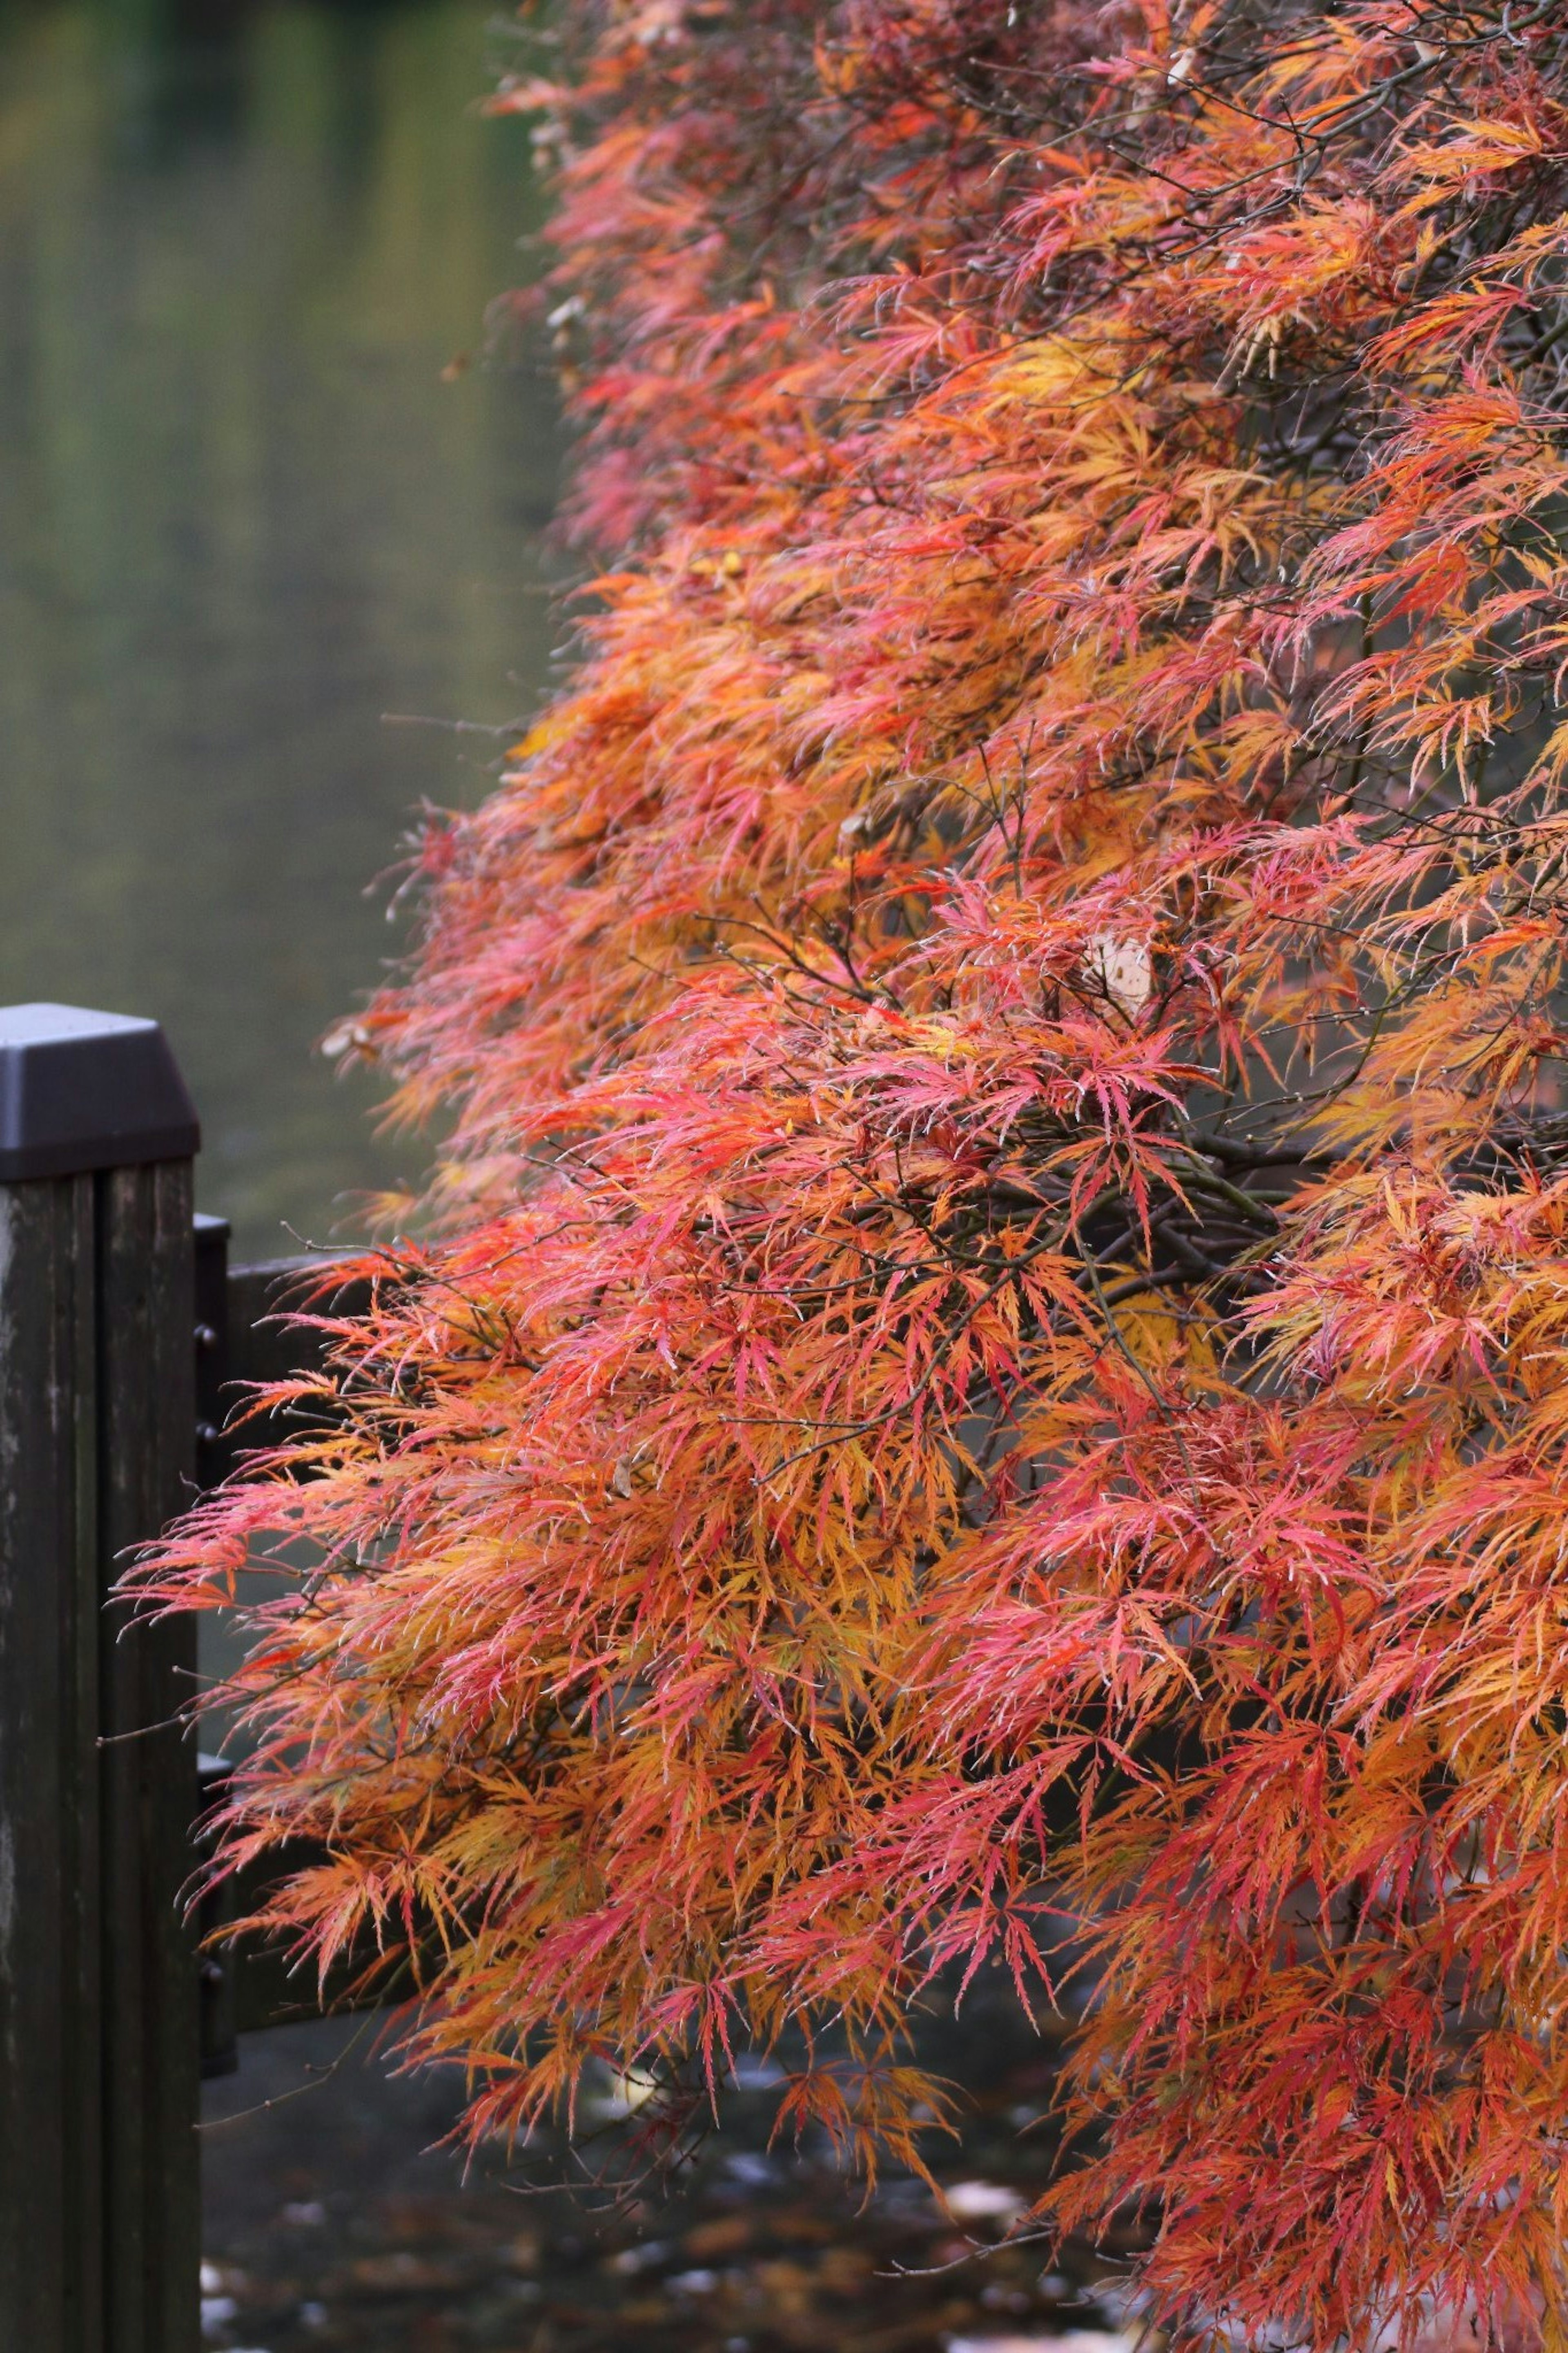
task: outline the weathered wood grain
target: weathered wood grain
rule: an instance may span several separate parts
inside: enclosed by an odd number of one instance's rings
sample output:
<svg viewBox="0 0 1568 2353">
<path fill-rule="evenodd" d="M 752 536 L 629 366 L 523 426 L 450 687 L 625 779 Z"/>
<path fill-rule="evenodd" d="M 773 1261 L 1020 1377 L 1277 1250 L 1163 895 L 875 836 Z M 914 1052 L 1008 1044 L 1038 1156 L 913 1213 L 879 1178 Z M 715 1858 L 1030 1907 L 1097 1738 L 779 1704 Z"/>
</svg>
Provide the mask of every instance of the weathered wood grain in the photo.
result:
<svg viewBox="0 0 1568 2353">
<path fill-rule="evenodd" d="M 192 1493 L 195 1436 L 190 1162 L 0 1185 L 0 2348 L 32 2353 L 195 2353 L 199 2341 L 195 1960 L 178 1897 L 190 1869 L 195 1757 L 173 1715 L 190 1691 L 195 1655 L 188 1626 L 129 1626 L 104 1604 L 127 1548 L 155 1535 Z"/>
<path fill-rule="evenodd" d="M 99 1660 L 94 1180 L 89 1176 L 0 1186 L 0 2342 L 68 2353 L 98 2353 L 102 2343 L 104 2276 L 100 2262 L 102 2169 L 97 1716 Z"/>
<path fill-rule="evenodd" d="M 196 2353 L 200 2250 L 197 1974 L 194 1934 L 184 1919 L 178 1895 L 193 1867 L 192 1827 L 198 1809 L 195 1746 L 177 1714 L 195 1694 L 195 1626 L 188 1617 L 132 1624 L 117 1607 L 103 1612 L 100 1686 L 105 2040 L 105 2256 L 110 2285 L 105 2353 Z M 98 1178 L 100 1515 L 105 1570 L 163 1527 L 192 1499 L 196 1431 L 192 1167 L 184 1161 L 113 1170 Z"/>
</svg>

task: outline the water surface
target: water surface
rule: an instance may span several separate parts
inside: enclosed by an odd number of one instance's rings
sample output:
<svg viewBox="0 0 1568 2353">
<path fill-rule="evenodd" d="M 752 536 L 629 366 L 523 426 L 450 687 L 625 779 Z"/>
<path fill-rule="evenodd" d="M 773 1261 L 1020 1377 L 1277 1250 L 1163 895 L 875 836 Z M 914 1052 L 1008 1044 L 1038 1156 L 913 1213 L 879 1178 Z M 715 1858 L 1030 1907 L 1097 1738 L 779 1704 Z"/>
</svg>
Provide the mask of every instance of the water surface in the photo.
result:
<svg viewBox="0 0 1568 2353">
<path fill-rule="evenodd" d="M 512 345 L 481 364 L 486 305 L 534 265 L 518 245 L 540 222 L 525 126 L 476 111 L 510 36 L 472 0 L 405 0 L 377 8 L 294 0 L 42 0 L 0 14 L 0 1001 L 43 997 L 158 1016 L 174 1040 L 203 1114 L 202 1204 L 232 1218 L 242 1252 L 268 1255 L 332 1229 L 343 1195 L 422 1173 L 426 1146 L 372 1134 L 368 1083 L 342 1085 L 312 1048 L 396 947 L 376 884 L 419 800 L 467 805 L 484 790 L 504 735 L 386 722 L 384 714 L 506 730 L 538 703 L 553 639 L 540 542 L 554 493 L 558 439 L 551 390 L 532 352 Z"/>
</svg>

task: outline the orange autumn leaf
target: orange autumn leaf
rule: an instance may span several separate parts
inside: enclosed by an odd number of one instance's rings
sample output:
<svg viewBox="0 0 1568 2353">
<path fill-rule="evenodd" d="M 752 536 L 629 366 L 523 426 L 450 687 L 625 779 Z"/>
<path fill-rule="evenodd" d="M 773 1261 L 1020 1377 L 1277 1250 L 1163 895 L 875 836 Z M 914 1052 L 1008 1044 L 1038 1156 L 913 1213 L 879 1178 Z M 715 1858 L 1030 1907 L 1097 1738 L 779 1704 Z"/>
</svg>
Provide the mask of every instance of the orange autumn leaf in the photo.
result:
<svg viewBox="0 0 1568 2353">
<path fill-rule="evenodd" d="M 1176 2335 L 1329 2348 L 1417 2337 L 1436 2304 L 1469 2311 L 1483 2342 L 1535 2311 L 1563 2330 L 1568 2091 L 1568 21 L 1557 7 L 984 0 L 598 0 L 572 10 L 565 54 L 500 102 L 551 109 L 561 174 L 550 321 L 582 429 L 569 526 L 595 568 L 573 671 L 481 809 L 427 827 L 418 944 L 353 1031 L 409 1114 L 447 1120 L 424 1243 L 374 1258 L 374 1305 L 331 1324 L 336 1417 L 203 1504 L 136 1572 L 153 1605 L 222 1608 L 259 1549 L 278 1577 L 233 1689 L 256 1738 L 232 1805 L 231 1860 L 306 1832 L 326 1858 L 282 1884 L 268 1917 L 321 1966 L 364 1929 L 424 1971 L 409 2047 L 469 2066 L 476 2137 L 567 2111 L 591 2061 L 657 2081 L 673 2122 L 722 2086 L 746 2042 L 785 2055 L 783 2126 L 819 2126 L 857 2162 L 914 2161 L 942 2102 L 905 2046 L 911 2006 L 992 1965 L 1070 2019 L 1064 2167 L 1030 2227 L 1089 2232 L 1141 2216 L 1148 2309 Z"/>
</svg>

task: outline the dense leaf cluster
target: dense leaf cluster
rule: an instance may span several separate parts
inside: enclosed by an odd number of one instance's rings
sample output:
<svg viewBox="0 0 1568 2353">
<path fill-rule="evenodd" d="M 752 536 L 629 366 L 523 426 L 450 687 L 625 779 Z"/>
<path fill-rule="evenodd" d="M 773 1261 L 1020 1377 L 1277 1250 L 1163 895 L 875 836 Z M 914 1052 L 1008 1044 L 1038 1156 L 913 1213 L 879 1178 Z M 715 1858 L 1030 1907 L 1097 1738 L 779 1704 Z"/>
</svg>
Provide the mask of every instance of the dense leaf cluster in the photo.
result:
<svg viewBox="0 0 1568 2353">
<path fill-rule="evenodd" d="M 476 2132 L 523 2126 L 600 2058 L 721 2081 L 739 2039 L 809 2049 L 783 2101 L 870 2157 L 941 2103 L 901 2055 L 899 2029 L 921 1985 L 1001 1957 L 1027 2000 L 1072 2012 L 1074 2159 L 1038 2220 L 1081 2230 L 1131 2204 L 1159 2217 L 1145 2284 L 1166 2320 L 1325 2347 L 1454 2300 L 1479 2320 L 1563 2305 L 1568 2116 L 1568 1098 L 1563 1092 L 1568 733 L 1568 14 L 1550 1 L 603 0 L 579 9 L 559 84 L 520 81 L 499 102 L 542 112 L 562 185 L 552 326 L 585 427 L 574 520 L 605 558 L 577 670 L 478 815 L 428 831 L 422 945 L 364 1028 L 410 1110 L 452 1109 L 434 1244 L 388 1259 L 374 1313 L 337 1331 L 343 1423 L 205 1505 L 144 1574 L 154 1594 L 216 1605 L 268 1531 L 318 1547 L 264 1611 L 240 1686 L 259 1739 L 237 1806 L 235 1851 L 307 1829 L 331 1846 L 276 1911 L 322 1957 L 371 1917 L 427 1954 L 418 2049 L 472 2061 Z"/>
</svg>

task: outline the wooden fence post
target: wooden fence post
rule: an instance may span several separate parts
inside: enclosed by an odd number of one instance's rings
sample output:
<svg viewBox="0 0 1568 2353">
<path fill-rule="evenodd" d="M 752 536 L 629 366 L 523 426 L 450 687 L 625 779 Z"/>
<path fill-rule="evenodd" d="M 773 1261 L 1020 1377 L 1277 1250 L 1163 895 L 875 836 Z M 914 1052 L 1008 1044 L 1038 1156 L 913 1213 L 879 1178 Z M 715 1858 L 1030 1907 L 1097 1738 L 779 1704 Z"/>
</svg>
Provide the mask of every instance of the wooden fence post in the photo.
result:
<svg viewBox="0 0 1568 2353">
<path fill-rule="evenodd" d="M 189 1498 L 195 1447 L 192 1164 L 199 1135 L 188 1092 L 156 1023 L 37 1004 L 0 1009 L 0 2348 L 14 2353 L 195 2353 L 198 2343 L 197 1984 L 192 1941 L 178 1908 L 196 1801 L 195 1748 L 170 1719 L 193 1687 L 195 1641 L 189 1622 L 126 1629 L 123 1611 L 104 1607 L 125 1548 L 155 1535 Z"/>
</svg>

